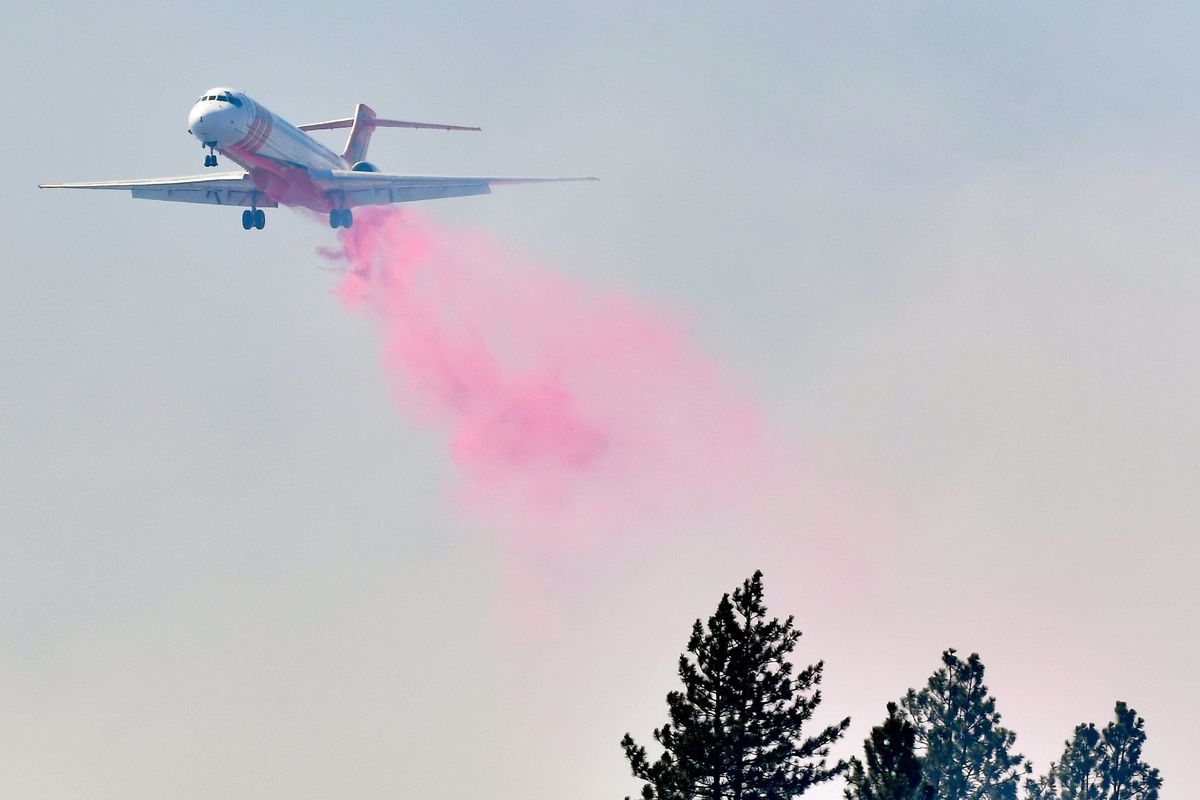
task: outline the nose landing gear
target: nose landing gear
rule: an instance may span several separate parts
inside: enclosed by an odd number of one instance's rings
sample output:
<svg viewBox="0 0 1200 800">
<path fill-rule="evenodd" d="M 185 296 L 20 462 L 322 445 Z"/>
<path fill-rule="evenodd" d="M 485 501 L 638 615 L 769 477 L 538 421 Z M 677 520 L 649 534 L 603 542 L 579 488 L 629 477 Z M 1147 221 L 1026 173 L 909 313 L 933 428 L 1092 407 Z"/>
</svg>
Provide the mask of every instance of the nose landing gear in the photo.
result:
<svg viewBox="0 0 1200 800">
<path fill-rule="evenodd" d="M 265 214 L 263 210 L 259 209 L 245 209 L 242 215 L 242 225 L 245 230 L 249 230 L 253 228 L 261 231 L 265 226 Z"/>
<path fill-rule="evenodd" d="M 330 227 L 335 229 L 339 227 L 348 229 L 352 226 L 353 220 L 352 210 L 348 209 L 334 209 L 330 211 L 329 218 Z"/>
<path fill-rule="evenodd" d="M 218 164 L 218 160 L 215 152 L 216 142 L 206 143 L 204 146 L 210 150 L 210 154 L 205 156 L 204 163 L 204 167 L 216 167 Z"/>
</svg>

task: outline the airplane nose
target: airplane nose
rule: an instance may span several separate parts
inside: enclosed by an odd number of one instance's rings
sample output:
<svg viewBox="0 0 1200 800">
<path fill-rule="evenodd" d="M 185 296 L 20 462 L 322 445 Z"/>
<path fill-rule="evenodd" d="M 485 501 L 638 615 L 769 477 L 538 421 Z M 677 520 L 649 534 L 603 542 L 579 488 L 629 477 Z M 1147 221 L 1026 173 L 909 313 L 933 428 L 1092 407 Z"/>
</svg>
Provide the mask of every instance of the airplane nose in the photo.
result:
<svg viewBox="0 0 1200 800">
<path fill-rule="evenodd" d="M 214 102 L 202 102 L 193 107 L 189 115 L 189 130 L 203 143 L 227 144 L 239 138 L 238 126 L 238 109 L 233 106 Z"/>
<path fill-rule="evenodd" d="M 197 103 L 192 108 L 188 116 L 188 129 L 194 136 L 202 141 L 211 141 L 207 136 L 210 132 L 211 124 L 206 123 L 205 116 L 205 109 L 201 103 Z"/>
</svg>

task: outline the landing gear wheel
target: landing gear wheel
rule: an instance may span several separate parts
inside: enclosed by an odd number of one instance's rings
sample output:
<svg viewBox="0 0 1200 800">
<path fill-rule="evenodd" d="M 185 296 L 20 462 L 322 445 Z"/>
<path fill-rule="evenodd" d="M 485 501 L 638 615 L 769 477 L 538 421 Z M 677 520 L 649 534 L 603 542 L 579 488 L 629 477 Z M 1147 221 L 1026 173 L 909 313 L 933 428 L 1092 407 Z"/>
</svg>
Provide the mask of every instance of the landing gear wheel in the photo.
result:
<svg viewBox="0 0 1200 800">
<path fill-rule="evenodd" d="M 342 227 L 349 230 L 353 223 L 353 217 L 351 209 L 344 209 L 342 212 Z"/>
<path fill-rule="evenodd" d="M 250 230 L 255 224 L 255 213 L 248 209 L 243 211 L 242 216 L 242 225 L 245 230 Z"/>
<path fill-rule="evenodd" d="M 262 230 L 265 226 L 265 212 L 261 209 L 256 209 L 253 213 L 253 225 L 258 230 Z"/>
<path fill-rule="evenodd" d="M 346 227 L 343 223 L 344 215 L 348 214 L 348 211 L 340 209 L 331 209 L 329 217 L 329 221 L 330 227 L 335 229 L 341 227 Z"/>
</svg>

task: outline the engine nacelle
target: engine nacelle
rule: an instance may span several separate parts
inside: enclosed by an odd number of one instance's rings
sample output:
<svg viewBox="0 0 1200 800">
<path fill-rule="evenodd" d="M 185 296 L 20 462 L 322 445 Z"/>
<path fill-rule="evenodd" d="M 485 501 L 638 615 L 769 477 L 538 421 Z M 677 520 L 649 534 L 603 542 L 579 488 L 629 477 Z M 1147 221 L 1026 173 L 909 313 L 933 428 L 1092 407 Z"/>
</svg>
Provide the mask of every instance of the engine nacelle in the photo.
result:
<svg viewBox="0 0 1200 800">
<path fill-rule="evenodd" d="M 379 172 L 378 168 L 370 162 L 366 161 L 359 161 L 353 164 L 352 169 L 353 171 L 366 172 Z"/>
</svg>

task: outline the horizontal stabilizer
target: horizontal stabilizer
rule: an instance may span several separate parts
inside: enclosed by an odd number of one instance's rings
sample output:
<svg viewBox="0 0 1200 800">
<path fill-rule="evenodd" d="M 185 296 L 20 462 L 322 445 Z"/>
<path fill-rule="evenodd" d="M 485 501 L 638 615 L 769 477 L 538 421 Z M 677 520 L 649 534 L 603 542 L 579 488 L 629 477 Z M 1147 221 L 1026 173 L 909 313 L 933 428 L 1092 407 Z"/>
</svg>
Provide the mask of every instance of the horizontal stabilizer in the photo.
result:
<svg viewBox="0 0 1200 800">
<path fill-rule="evenodd" d="M 481 127 L 462 126 L 445 124 L 416 122 L 376 118 L 369 123 L 375 127 L 395 127 L 425 129 L 471 131 L 481 131 Z M 351 117 L 321 122 L 304 124 L 297 126 L 300 131 L 328 130 L 353 127 L 356 118 Z"/>
</svg>

